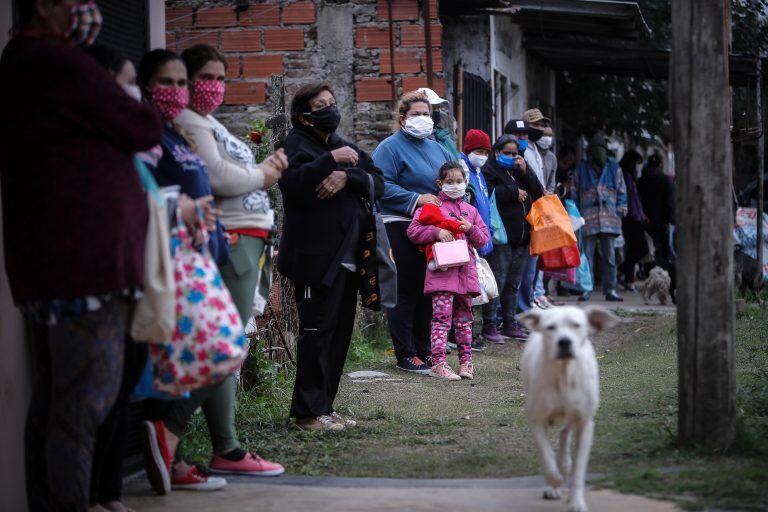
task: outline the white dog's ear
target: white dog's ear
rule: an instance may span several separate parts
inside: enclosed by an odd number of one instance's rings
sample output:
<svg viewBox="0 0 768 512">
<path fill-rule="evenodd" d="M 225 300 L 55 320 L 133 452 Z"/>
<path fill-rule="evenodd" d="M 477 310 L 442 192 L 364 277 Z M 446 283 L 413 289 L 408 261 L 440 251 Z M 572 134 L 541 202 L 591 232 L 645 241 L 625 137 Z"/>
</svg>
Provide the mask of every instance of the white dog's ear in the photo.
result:
<svg viewBox="0 0 768 512">
<path fill-rule="evenodd" d="M 590 325 L 595 332 L 611 327 L 618 322 L 618 318 L 611 311 L 599 306 L 589 306 L 584 308 L 584 311 Z"/>
<path fill-rule="evenodd" d="M 538 328 L 541 318 L 541 311 L 536 309 L 532 309 L 528 311 L 517 316 L 517 320 L 524 326 L 529 330 L 534 331 Z"/>
</svg>

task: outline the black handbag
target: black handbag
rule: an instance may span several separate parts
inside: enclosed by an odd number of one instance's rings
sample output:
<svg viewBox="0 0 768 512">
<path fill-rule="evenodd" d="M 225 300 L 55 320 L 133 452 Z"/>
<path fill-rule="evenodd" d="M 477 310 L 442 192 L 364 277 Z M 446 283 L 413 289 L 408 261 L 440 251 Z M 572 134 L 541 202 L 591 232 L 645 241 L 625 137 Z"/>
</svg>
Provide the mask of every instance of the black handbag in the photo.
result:
<svg viewBox="0 0 768 512">
<path fill-rule="evenodd" d="M 367 203 L 368 215 L 363 230 L 361 264 L 359 270 L 361 280 L 359 288 L 362 304 L 366 308 L 377 311 L 383 308 L 393 308 L 397 303 L 397 269 L 380 210 L 374 198 L 374 182 L 372 176 L 368 173 L 369 187 L 369 197 Z"/>
</svg>

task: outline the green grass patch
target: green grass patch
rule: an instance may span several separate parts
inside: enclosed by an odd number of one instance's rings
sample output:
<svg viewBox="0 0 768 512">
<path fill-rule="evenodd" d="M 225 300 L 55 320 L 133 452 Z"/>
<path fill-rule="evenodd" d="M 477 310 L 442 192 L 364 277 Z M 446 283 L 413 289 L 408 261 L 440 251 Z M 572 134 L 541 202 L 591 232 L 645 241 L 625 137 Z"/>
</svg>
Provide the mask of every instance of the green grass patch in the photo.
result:
<svg viewBox="0 0 768 512">
<path fill-rule="evenodd" d="M 387 335 L 380 327 L 372 325 L 355 332 L 345 371 L 364 369 L 384 371 L 398 381 L 358 383 L 344 376 L 336 403 L 338 411 L 354 416 L 361 426 L 340 434 L 297 432 L 288 418 L 294 370 L 258 358 L 240 393 L 236 421 L 241 444 L 256 452 L 283 463 L 291 474 L 415 478 L 494 478 L 540 474 L 539 466 L 524 416 L 519 364 L 521 349 L 517 344 L 494 346 L 475 356 L 476 380 L 452 383 L 396 372 Z M 711 506 L 764 511 L 768 505 L 768 330 L 768 313 L 761 307 L 749 305 L 737 320 L 736 360 L 738 391 L 738 436 L 731 454 L 676 449 L 677 409 L 677 346 L 674 316 L 626 315 L 617 327 L 595 338 L 601 373 L 601 401 L 589 471 L 606 475 L 596 484 L 626 492 L 676 499 L 688 510 Z M 192 461 L 206 463 L 211 452 L 203 415 L 196 415 L 184 440 L 184 455 Z M 449 356 L 449 363 L 456 364 L 456 354 Z"/>
</svg>

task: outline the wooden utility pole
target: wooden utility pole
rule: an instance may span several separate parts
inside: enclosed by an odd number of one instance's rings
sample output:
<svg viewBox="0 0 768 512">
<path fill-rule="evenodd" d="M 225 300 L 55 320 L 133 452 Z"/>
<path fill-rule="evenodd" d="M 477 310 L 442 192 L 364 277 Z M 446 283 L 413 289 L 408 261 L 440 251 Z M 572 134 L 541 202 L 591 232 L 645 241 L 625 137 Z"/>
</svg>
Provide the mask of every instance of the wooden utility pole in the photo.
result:
<svg viewBox="0 0 768 512">
<path fill-rule="evenodd" d="M 679 397 L 679 440 L 682 445 L 701 445 L 716 449 L 728 449 L 735 437 L 734 307 L 733 276 L 733 211 L 730 194 L 732 182 L 731 170 L 732 154 L 730 135 L 728 60 L 730 12 L 729 0 L 675 0 L 672 4 L 671 102 L 677 182 L 676 212 Z"/>
</svg>

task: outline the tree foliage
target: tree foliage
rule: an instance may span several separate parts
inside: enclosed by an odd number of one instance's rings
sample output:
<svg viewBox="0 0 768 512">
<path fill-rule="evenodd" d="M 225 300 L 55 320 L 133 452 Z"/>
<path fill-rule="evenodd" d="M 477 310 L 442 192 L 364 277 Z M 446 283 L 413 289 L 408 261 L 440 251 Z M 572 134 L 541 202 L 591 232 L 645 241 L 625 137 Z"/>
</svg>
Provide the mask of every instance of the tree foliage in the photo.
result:
<svg viewBox="0 0 768 512">
<path fill-rule="evenodd" d="M 559 74 L 557 92 L 559 117 L 567 121 L 567 131 L 576 134 L 582 133 L 589 134 L 599 129 L 615 130 L 636 136 L 645 131 L 662 136 L 669 130 L 668 85 L 666 81 L 631 77 L 564 72 Z M 732 0 L 732 25 L 733 53 L 745 55 L 768 55 L 768 0 Z M 652 32 L 649 44 L 656 47 L 669 48 L 671 44 L 671 0 L 637 0 L 644 18 Z"/>
</svg>

